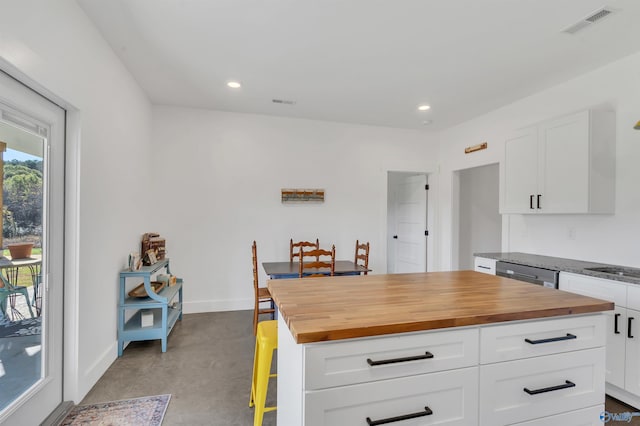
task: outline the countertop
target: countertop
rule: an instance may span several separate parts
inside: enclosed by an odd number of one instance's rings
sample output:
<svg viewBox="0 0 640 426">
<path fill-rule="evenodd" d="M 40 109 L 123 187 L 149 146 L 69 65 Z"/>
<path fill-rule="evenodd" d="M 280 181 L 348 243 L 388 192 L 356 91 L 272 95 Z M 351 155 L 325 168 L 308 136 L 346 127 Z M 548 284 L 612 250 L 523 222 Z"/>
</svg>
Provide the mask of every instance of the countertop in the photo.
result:
<svg viewBox="0 0 640 426">
<path fill-rule="evenodd" d="M 268 288 L 283 318 L 297 343 L 307 343 L 463 326 L 479 325 L 500 322 L 596 312 L 613 309 L 613 303 L 601 300 L 533 285 L 510 279 L 471 271 L 440 272 L 276 280 L 268 280 Z"/>
<path fill-rule="evenodd" d="M 623 282 L 636 284 L 640 284 L 640 279 L 627 276 L 621 276 L 600 272 L 587 270 L 584 268 L 605 267 L 610 267 L 628 269 L 630 270 L 635 269 L 640 271 L 640 269 L 625 266 L 593 262 L 570 259 L 517 252 L 497 252 L 495 253 L 474 253 L 474 256 L 487 258 L 524 265 L 559 271 L 574 273 Z"/>
</svg>

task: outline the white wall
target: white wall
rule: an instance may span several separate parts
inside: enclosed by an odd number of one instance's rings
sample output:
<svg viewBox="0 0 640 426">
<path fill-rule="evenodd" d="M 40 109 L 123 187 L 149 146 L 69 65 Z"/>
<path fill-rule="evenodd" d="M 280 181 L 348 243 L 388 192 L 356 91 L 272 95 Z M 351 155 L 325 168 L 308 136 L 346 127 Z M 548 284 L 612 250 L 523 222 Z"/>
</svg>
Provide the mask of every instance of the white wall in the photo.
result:
<svg viewBox="0 0 640 426">
<path fill-rule="evenodd" d="M 459 188 L 459 203 L 458 216 L 459 220 L 458 261 L 457 269 L 474 269 L 474 264 L 473 254 L 477 252 L 496 252 L 501 250 L 502 218 L 498 211 L 499 203 L 499 169 L 498 164 L 492 164 L 458 171 L 460 181 Z"/>
<path fill-rule="evenodd" d="M 150 105 L 138 86 L 85 15 L 73 0 L 3 0 L 0 15 L 0 67 L 44 92 L 71 111 L 67 150 L 68 207 L 67 216 L 77 220 L 67 231 L 66 249 L 67 265 L 65 280 L 65 379 L 64 398 L 79 402 L 116 357 L 117 293 L 117 277 L 129 252 L 138 248 L 140 235 L 148 229 L 147 222 L 151 208 L 149 192 L 150 160 Z"/>
<path fill-rule="evenodd" d="M 185 278 L 185 312 L 196 312 L 252 308 L 253 302 L 250 247 L 253 240 L 258 242 L 258 261 L 288 261 L 289 239 L 319 239 L 323 248 L 335 244 L 338 259 L 353 259 L 356 239 L 371 242 L 370 267 L 376 273 L 386 273 L 386 247 L 387 171 L 433 171 L 437 157 L 437 147 L 424 132 L 386 128 L 181 108 L 154 107 L 153 120 L 154 157 L 157 184 L 163 197 L 154 203 L 156 230 L 167 238 L 167 251 L 172 263 L 172 272 Z M 325 203 L 301 205 L 281 204 L 280 188 L 322 188 L 326 190 Z M 260 267 L 262 284 L 267 278 Z"/>
<path fill-rule="evenodd" d="M 503 221 L 503 251 L 518 251 L 640 267 L 640 193 L 638 186 L 640 171 L 637 165 L 640 154 L 640 131 L 631 129 L 640 117 L 640 85 L 637 78 L 640 73 L 640 54 L 635 54 L 609 65 L 450 129 L 440 134 L 443 165 L 440 205 L 444 230 L 450 227 L 452 217 L 450 175 L 455 170 L 502 161 L 505 135 L 511 130 L 561 115 L 599 105 L 609 105 L 615 108 L 617 116 L 616 177 L 616 202 L 615 215 L 505 215 Z M 487 140 L 490 146 L 487 150 L 465 155 L 463 151 L 465 146 L 473 145 Z M 444 237 L 441 247 L 444 254 L 451 253 L 452 242 Z M 451 259 L 443 258 L 442 268 L 451 267 Z M 570 230 L 576 235 L 574 239 L 569 238 Z"/>
</svg>

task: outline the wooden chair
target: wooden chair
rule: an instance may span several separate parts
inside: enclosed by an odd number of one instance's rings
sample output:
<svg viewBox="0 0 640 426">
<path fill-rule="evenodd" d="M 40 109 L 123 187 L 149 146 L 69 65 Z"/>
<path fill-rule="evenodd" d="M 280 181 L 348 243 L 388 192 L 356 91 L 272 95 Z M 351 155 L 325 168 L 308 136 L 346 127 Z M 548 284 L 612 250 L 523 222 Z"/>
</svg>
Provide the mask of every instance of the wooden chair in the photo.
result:
<svg viewBox="0 0 640 426">
<path fill-rule="evenodd" d="M 319 241 L 317 238 L 315 243 L 306 241 L 301 241 L 294 243 L 292 239 L 290 239 L 290 262 L 293 262 L 294 258 L 300 256 L 300 252 L 306 247 L 311 247 L 315 249 L 319 249 Z"/>
<path fill-rule="evenodd" d="M 271 314 L 271 320 L 275 320 L 275 309 L 274 302 L 267 287 L 259 287 L 258 276 L 257 247 L 256 242 L 253 241 L 252 249 L 253 271 L 254 299 L 255 298 L 254 310 L 253 327 L 254 337 L 257 332 L 258 318 L 260 314 Z M 269 308 L 259 307 L 264 303 L 269 303 Z"/>
<path fill-rule="evenodd" d="M 356 242 L 355 257 L 354 264 L 362 266 L 368 269 L 369 248 L 370 246 L 369 242 L 364 243 L 360 244 L 358 239 Z M 368 271 L 364 271 L 364 275 L 368 275 Z"/>
<path fill-rule="evenodd" d="M 301 249 L 300 253 L 299 270 L 299 278 L 334 276 L 335 274 L 335 245 L 333 245 L 331 250 L 316 249 L 305 251 Z M 305 271 L 318 268 L 327 268 L 329 273 L 320 273 L 316 271 L 312 273 L 305 273 Z M 305 258 L 315 258 L 314 261 L 305 262 Z M 328 257 L 331 259 L 321 260 L 321 258 L 326 258 Z"/>
</svg>

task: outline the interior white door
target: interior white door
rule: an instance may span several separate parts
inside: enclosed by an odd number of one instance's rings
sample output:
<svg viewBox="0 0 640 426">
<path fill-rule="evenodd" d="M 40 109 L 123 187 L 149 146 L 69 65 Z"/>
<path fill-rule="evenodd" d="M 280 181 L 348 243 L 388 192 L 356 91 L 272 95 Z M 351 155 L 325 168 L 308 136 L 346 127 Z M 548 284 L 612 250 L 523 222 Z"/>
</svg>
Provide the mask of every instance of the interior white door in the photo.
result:
<svg viewBox="0 0 640 426">
<path fill-rule="evenodd" d="M 427 180 L 427 175 L 415 175 L 404 177 L 397 187 L 396 210 L 395 216 L 396 220 L 395 233 L 393 237 L 395 244 L 395 273 L 426 272 L 427 242 L 427 192 L 426 188 Z"/>
<path fill-rule="evenodd" d="M 17 152 L 34 156 L 41 171 L 41 230 L 37 231 L 41 241 L 41 252 L 31 257 L 41 256 L 40 272 L 32 275 L 38 282 L 41 296 L 40 310 L 34 310 L 41 327 L 40 337 L 17 355 L 36 359 L 36 374 L 32 383 L 0 411 L 0 424 L 30 425 L 39 424 L 62 402 L 63 329 L 64 200 L 65 110 L 0 71 L 0 122 L 8 131 L 17 130 L 23 135 L 4 141 L 10 149 L 12 142 Z M 0 390 L 8 388 L 1 382 L 9 377 L 6 370 L 4 375 L 0 374 Z M 16 315 L 9 319 L 15 321 Z"/>
</svg>

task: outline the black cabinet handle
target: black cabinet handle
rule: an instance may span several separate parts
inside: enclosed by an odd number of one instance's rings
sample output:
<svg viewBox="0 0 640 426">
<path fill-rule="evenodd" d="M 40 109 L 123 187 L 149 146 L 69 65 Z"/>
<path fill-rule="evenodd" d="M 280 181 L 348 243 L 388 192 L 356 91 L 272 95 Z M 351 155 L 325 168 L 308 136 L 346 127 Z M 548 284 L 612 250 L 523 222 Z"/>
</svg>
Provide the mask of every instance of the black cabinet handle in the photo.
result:
<svg viewBox="0 0 640 426">
<path fill-rule="evenodd" d="M 408 357 L 390 359 L 384 360 L 374 361 L 369 358 L 368 357 L 367 362 L 370 366 L 374 366 L 394 363 L 405 362 L 417 360 L 428 359 L 435 357 L 433 354 L 427 351 L 424 355 L 420 355 Z"/>
<path fill-rule="evenodd" d="M 394 234 L 393 239 L 398 239 L 398 237 L 399 236 L 395 235 Z"/>
<path fill-rule="evenodd" d="M 537 197 L 537 208 L 540 209 L 541 209 L 540 198 L 541 200 L 541 194 L 538 194 Z"/>
<path fill-rule="evenodd" d="M 632 319 L 633 321 L 634 317 L 629 317 L 628 320 L 628 330 L 627 337 L 629 338 L 633 338 L 635 337 L 631 334 L 632 332 Z"/>
<path fill-rule="evenodd" d="M 390 417 L 385 419 L 376 420 L 372 420 L 368 416 L 366 419 L 368 426 L 374 426 L 381 425 L 395 422 L 417 418 L 427 416 L 433 414 L 432 410 L 428 407 L 424 407 L 424 411 L 394 417 Z"/>
<path fill-rule="evenodd" d="M 572 381 L 565 380 L 565 384 L 550 387 L 546 388 L 537 389 L 533 390 L 528 390 L 530 389 L 526 388 L 523 389 L 527 394 L 532 395 L 549 392 L 568 388 L 575 387 L 575 383 L 571 382 Z"/>
<path fill-rule="evenodd" d="M 620 334 L 620 332 L 618 328 L 618 320 L 621 315 L 622 314 L 618 313 L 614 315 L 614 334 Z"/>
<path fill-rule="evenodd" d="M 534 195 L 532 195 L 534 194 L 530 195 L 530 209 L 534 209 L 533 205 L 533 201 Z"/>
<path fill-rule="evenodd" d="M 477 267 L 481 269 L 485 269 L 489 270 L 492 268 L 490 267 L 485 266 L 481 265 L 477 265 Z"/>
<path fill-rule="evenodd" d="M 533 340 L 527 338 L 526 337 L 525 342 L 532 344 L 538 344 L 554 342 L 568 340 L 576 339 L 578 337 L 572 334 L 568 333 L 567 332 L 566 336 L 550 338 L 545 339 Z"/>
</svg>

